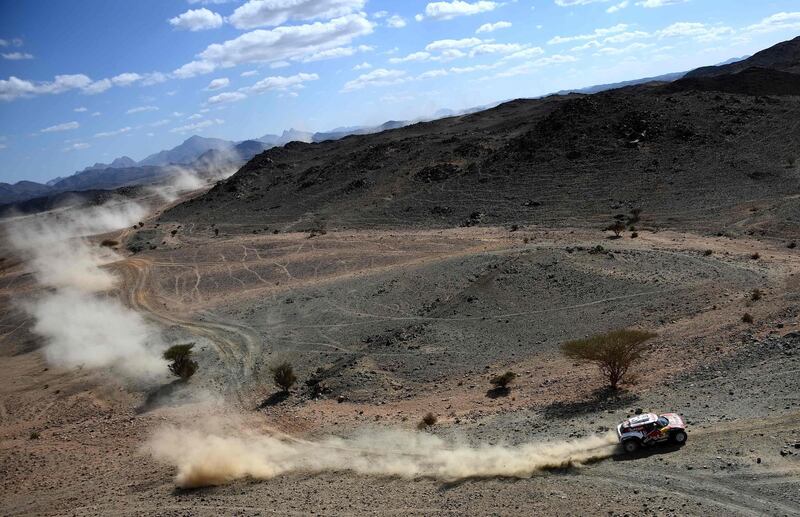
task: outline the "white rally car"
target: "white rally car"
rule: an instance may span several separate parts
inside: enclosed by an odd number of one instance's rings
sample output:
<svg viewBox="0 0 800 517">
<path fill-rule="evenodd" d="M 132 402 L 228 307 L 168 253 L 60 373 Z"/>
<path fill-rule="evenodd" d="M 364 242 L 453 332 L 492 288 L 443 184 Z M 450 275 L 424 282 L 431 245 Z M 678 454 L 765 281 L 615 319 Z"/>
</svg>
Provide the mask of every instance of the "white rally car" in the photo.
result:
<svg viewBox="0 0 800 517">
<path fill-rule="evenodd" d="M 625 452 L 632 453 L 643 447 L 661 443 L 670 443 L 681 446 L 687 442 L 686 423 L 681 416 L 675 413 L 668 413 L 660 415 L 653 413 L 645 413 L 631 418 L 620 423 L 617 427 L 618 438 Z"/>
</svg>

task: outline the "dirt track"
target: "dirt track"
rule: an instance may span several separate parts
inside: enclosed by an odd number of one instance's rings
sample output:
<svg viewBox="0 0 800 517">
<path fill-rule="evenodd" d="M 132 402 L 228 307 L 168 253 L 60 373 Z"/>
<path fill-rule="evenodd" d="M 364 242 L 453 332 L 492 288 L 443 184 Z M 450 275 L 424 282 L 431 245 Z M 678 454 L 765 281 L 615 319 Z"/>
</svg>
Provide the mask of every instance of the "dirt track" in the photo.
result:
<svg viewBox="0 0 800 517">
<path fill-rule="evenodd" d="M 607 240 L 595 232 L 576 230 L 474 228 L 443 231 L 343 232 L 310 238 L 304 234 L 204 239 L 180 232 L 170 241 L 167 225 L 160 227 L 167 244 L 111 265 L 120 277 L 119 297 L 175 338 L 199 342 L 201 371 L 190 385 L 204 392 L 220 393 L 226 401 L 222 406 L 180 397 L 149 405 L 148 394 L 119 385 L 96 372 L 47 369 L 35 347 L 27 348 L 29 323 L 16 311 L 4 312 L 3 367 L 8 376 L 0 398 L 3 513 L 11 515 L 217 514 L 481 514 L 558 513 L 790 515 L 800 513 L 798 458 L 798 347 L 782 335 L 797 329 L 796 253 L 776 243 L 662 232 L 641 232 L 638 239 Z M 636 408 L 680 411 L 690 420 L 690 442 L 681 450 L 658 449 L 634 458 L 617 457 L 577 469 L 538 474 L 527 480 L 466 480 L 457 484 L 333 473 L 310 476 L 293 474 L 262 482 L 239 481 L 227 486 L 186 492 L 173 490 L 171 467 L 157 465 L 138 451 L 151 432 L 165 422 L 191 424 L 215 414 L 242 413 L 249 427 L 310 440 L 367 426 L 412 427 L 429 409 L 441 417 L 434 433 L 475 442 L 514 444 L 585 436 L 610 427 Z M 604 330 L 622 322 L 654 328 L 661 335 L 637 382 L 623 397 L 607 399 L 596 391 L 602 383 L 592 368 L 574 365 L 558 356 L 557 344 L 569 337 Z M 314 401 L 303 384 L 285 401 L 259 407 L 271 393 L 266 368 L 280 357 L 293 361 L 302 380 L 318 374 L 330 391 Z M 510 367 L 522 374 L 509 397 L 487 398 L 487 375 Z M 30 291 L 22 266 L 4 270 L 4 297 Z M 767 293 L 761 302 L 748 302 L 749 291 L 757 286 Z M 751 328 L 738 320 L 746 309 L 757 318 Z M 28 439 L 31 429 L 40 432 L 39 440 Z M 600 243 L 607 251 L 587 252 Z"/>
</svg>

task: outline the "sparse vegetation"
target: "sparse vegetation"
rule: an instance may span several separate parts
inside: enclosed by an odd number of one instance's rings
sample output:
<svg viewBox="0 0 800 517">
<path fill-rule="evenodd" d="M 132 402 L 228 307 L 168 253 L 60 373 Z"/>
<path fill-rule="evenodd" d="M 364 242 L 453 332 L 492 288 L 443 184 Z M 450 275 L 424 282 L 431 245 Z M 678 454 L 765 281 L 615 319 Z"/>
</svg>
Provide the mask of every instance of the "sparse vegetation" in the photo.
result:
<svg viewBox="0 0 800 517">
<path fill-rule="evenodd" d="M 517 374 L 512 371 L 508 371 L 504 373 L 495 376 L 490 379 L 490 383 L 496 388 L 501 389 L 507 389 L 509 384 L 517 378 Z"/>
<path fill-rule="evenodd" d="M 194 343 L 180 344 L 172 346 L 163 353 L 163 358 L 171 362 L 168 367 L 172 374 L 184 380 L 188 379 L 198 370 L 198 363 L 191 358 L 192 354 L 192 350 Z"/>
<path fill-rule="evenodd" d="M 631 225 L 636 223 L 640 221 L 641 217 L 642 209 L 640 208 L 635 208 L 630 211 L 630 215 L 628 217 L 628 224 Z"/>
<path fill-rule="evenodd" d="M 569 358 L 584 362 L 590 362 L 596 364 L 607 379 L 612 390 L 616 389 L 621 381 L 625 379 L 626 375 L 633 364 L 642 359 L 647 349 L 646 342 L 656 336 L 656 334 L 645 331 L 622 329 L 583 339 L 571 341 L 562 344 L 561 348 L 564 355 Z"/>
<path fill-rule="evenodd" d="M 273 380 L 276 386 L 278 386 L 284 393 L 288 393 L 291 387 L 297 382 L 297 378 L 294 372 L 291 364 L 287 362 L 284 362 L 272 368 Z"/>
<path fill-rule="evenodd" d="M 791 242 L 787 244 L 787 248 L 790 249 L 795 249 L 797 245 L 795 241 L 791 241 Z"/>
<path fill-rule="evenodd" d="M 614 232 L 616 238 L 618 238 L 622 232 L 626 229 L 626 225 L 621 221 L 616 221 L 606 228 L 606 230 Z"/>
<path fill-rule="evenodd" d="M 39 432 L 34 430 L 35 431 L 31 431 L 29 437 L 30 440 L 37 440 L 40 438 L 40 434 Z"/>
<path fill-rule="evenodd" d="M 438 418 L 432 412 L 428 412 L 421 420 L 418 425 L 418 429 L 425 429 L 434 425 L 438 422 Z"/>
<path fill-rule="evenodd" d="M 631 233 L 630 237 L 633 238 L 637 238 L 638 236 L 638 232 L 635 232 L 635 231 Z"/>
<path fill-rule="evenodd" d="M 788 156 L 787 159 L 787 167 L 789 168 L 793 168 L 796 166 L 797 162 L 797 158 L 794 156 Z"/>
<path fill-rule="evenodd" d="M 751 295 L 751 299 L 752 301 L 756 301 L 760 300 L 763 296 L 763 292 L 760 289 L 756 288 L 752 290 Z"/>
<path fill-rule="evenodd" d="M 750 258 L 754 260 L 758 260 L 760 258 L 760 254 L 758 252 L 751 254 Z"/>
<path fill-rule="evenodd" d="M 742 322 L 749 324 L 752 324 L 754 321 L 752 314 L 746 313 L 742 316 Z"/>
<path fill-rule="evenodd" d="M 115 240 L 111 239 L 105 239 L 99 244 L 103 247 L 115 247 L 119 245 L 119 242 Z"/>
<path fill-rule="evenodd" d="M 703 252 L 704 257 L 705 256 L 711 256 L 713 254 L 713 250 L 709 249 L 708 249 Z"/>
</svg>

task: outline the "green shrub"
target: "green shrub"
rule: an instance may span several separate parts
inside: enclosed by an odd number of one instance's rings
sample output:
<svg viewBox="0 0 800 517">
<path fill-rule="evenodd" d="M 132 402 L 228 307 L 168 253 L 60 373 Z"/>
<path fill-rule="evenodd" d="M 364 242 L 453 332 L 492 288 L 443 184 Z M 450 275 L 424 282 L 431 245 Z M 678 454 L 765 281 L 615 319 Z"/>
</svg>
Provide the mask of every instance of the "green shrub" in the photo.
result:
<svg viewBox="0 0 800 517">
<path fill-rule="evenodd" d="M 618 385 L 625 377 L 632 365 L 642 359 L 647 349 L 646 342 L 656 336 L 656 334 L 644 331 L 621 329 L 583 339 L 571 341 L 562 344 L 561 349 L 565 356 L 572 359 L 596 364 L 607 379 L 612 389 L 617 389 Z"/>
<path fill-rule="evenodd" d="M 184 380 L 189 379 L 197 371 L 198 363 L 191 359 L 194 342 L 187 344 L 181 344 L 172 346 L 163 353 L 163 358 L 171 362 L 168 367 L 172 374 Z"/>
</svg>

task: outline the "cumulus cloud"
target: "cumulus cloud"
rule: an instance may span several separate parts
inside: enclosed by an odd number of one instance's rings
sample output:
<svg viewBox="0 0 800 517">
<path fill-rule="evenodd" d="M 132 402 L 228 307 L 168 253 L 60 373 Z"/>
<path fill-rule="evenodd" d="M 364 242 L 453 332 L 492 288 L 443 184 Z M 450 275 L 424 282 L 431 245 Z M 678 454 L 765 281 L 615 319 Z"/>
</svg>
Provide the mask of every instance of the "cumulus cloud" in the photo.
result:
<svg viewBox="0 0 800 517">
<path fill-rule="evenodd" d="M 353 70 L 363 70 L 372 68 L 372 65 L 368 62 L 363 62 L 359 64 L 358 64 L 353 67 Z"/>
<path fill-rule="evenodd" d="M 68 75 L 56 75 L 53 81 L 37 82 L 25 80 L 12 76 L 7 80 L 0 80 L 0 100 L 13 100 L 22 97 L 29 97 L 38 95 L 55 94 L 62 93 L 71 90 L 80 89 L 86 91 L 93 82 L 88 76 L 81 74 L 70 74 Z"/>
<path fill-rule="evenodd" d="M 239 92 L 226 92 L 210 97 L 207 101 L 208 104 L 218 104 L 235 102 L 246 99 L 247 95 L 243 93 Z M 188 119 L 196 118 L 200 118 L 203 116 L 195 116 L 196 114 Z"/>
<path fill-rule="evenodd" d="M 230 23 L 239 29 L 250 29 L 258 27 L 268 27 L 279 26 L 290 20 L 301 20 L 328 19 L 347 15 L 360 10 L 364 7 L 366 0 L 251 0 L 236 9 L 229 18 Z"/>
<path fill-rule="evenodd" d="M 612 14 L 628 7 L 629 5 L 629 0 L 623 0 L 623 1 L 617 4 L 611 6 L 606 9 L 606 13 Z"/>
<path fill-rule="evenodd" d="M 403 57 L 390 58 L 389 62 L 394 64 L 404 62 L 422 61 L 426 61 L 431 58 L 431 54 L 429 52 L 422 51 L 416 52 Z"/>
<path fill-rule="evenodd" d="M 358 90 L 370 86 L 382 86 L 400 83 L 407 80 L 406 71 L 380 68 L 368 73 L 362 75 L 344 84 L 342 91 L 347 92 Z"/>
<path fill-rule="evenodd" d="M 100 138 L 116 136 L 122 134 L 126 133 L 132 130 L 132 128 L 128 126 L 115 130 L 97 133 L 93 135 L 96 138 Z"/>
<path fill-rule="evenodd" d="M 689 0 L 642 0 L 644 1 L 637 2 L 636 5 L 646 8 L 656 8 L 673 5 L 685 3 Z"/>
<path fill-rule="evenodd" d="M 418 21 L 424 17 L 430 18 L 436 20 L 449 20 L 459 16 L 469 16 L 491 11 L 502 5 L 497 2 L 484 0 L 473 2 L 468 2 L 460 0 L 454 0 L 452 1 L 441 1 L 428 3 L 425 9 L 424 15 L 418 15 Z"/>
<path fill-rule="evenodd" d="M 274 90 L 288 90 L 302 88 L 306 82 L 318 80 L 319 76 L 314 73 L 300 73 L 295 75 L 286 77 L 282 76 L 274 76 L 265 78 L 259 81 L 250 87 L 245 89 L 250 93 L 262 93 Z"/>
<path fill-rule="evenodd" d="M 74 143 L 63 149 L 63 151 L 67 152 L 71 151 L 87 149 L 87 148 L 91 147 L 90 144 L 81 142 L 76 142 L 78 143 Z"/>
<path fill-rule="evenodd" d="M 249 77 L 257 75 L 259 73 L 255 70 L 247 70 L 249 71 L 245 71 L 240 74 L 240 77 Z"/>
<path fill-rule="evenodd" d="M 3 59 L 10 60 L 27 60 L 35 58 L 32 54 L 23 52 L 12 52 L 10 53 L 1 53 Z"/>
<path fill-rule="evenodd" d="M 719 25 L 711 25 L 695 22 L 677 22 L 657 32 L 658 38 L 673 37 L 690 37 L 698 41 L 703 42 L 713 41 L 719 39 L 723 36 L 733 34 L 734 30 L 731 27 Z"/>
<path fill-rule="evenodd" d="M 800 12 L 779 12 L 763 19 L 759 22 L 745 28 L 747 32 L 765 33 L 783 30 L 787 30 L 796 31 L 800 30 Z"/>
<path fill-rule="evenodd" d="M 212 72 L 219 67 L 230 67 L 246 63 L 272 63 L 290 60 L 302 60 L 321 52 L 339 47 L 346 47 L 354 38 L 371 33 L 374 25 L 361 14 L 352 14 L 328 21 L 296 26 L 283 26 L 268 30 L 260 29 L 243 34 L 237 38 L 209 46 L 198 55 L 199 59 L 186 64 L 173 72 L 176 77 L 185 78 Z"/>
<path fill-rule="evenodd" d="M 625 31 L 628 27 L 628 25 L 623 23 L 624 24 L 618 24 L 612 27 L 595 29 L 592 33 L 570 36 L 557 36 L 549 40 L 547 44 L 560 44 L 574 41 L 589 40 L 598 38 Z"/>
<path fill-rule="evenodd" d="M 483 43 L 483 40 L 476 38 L 464 38 L 462 39 L 446 39 L 434 41 L 425 46 L 425 50 L 431 52 L 436 51 L 440 51 L 448 49 L 463 48 L 473 47 L 482 43 Z"/>
<path fill-rule="evenodd" d="M 567 7 L 587 5 L 595 3 L 605 3 L 611 0 L 555 0 L 556 5 L 563 7 Z"/>
<path fill-rule="evenodd" d="M 220 89 L 225 88 L 230 85 L 230 80 L 227 78 L 219 78 L 212 80 L 206 88 L 206 89 L 211 91 Z"/>
<path fill-rule="evenodd" d="M 171 25 L 178 29 L 193 31 L 197 31 L 217 28 L 223 25 L 224 21 L 221 15 L 205 8 L 191 9 L 183 13 L 168 20 Z"/>
<path fill-rule="evenodd" d="M 480 26 L 476 31 L 476 33 L 484 33 L 493 32 L 500 29 L 508 28 L 512 26 L 512 22 L 502 21 L 492 23 L 487 23 Z"/>
<path fill-rule="evenodd" d="M 79 113 L 88 111 L 89 110 L 85 107 L 81 107 L 83 106 L 75 108 L 72 110 Z"/>
<path fill-rule="evenodd" d="M 127 110 L 125 114 L 133 114 L 146 112 L 157 111 L 159 108 L 155 106 L 149 105 L 145 105 L 147 106 L 141 106 L 132 108 Z"/>
<path fill-rule="evenodd" d="M 405 27 L 407 24 L 406 20 L 401 16 L 395 14 L 388 18 L 386 22 L 387 27 L 397 29 Z"/>
<path fill-rule="evenodd" d="M 73 121 L 69 122 L 50 126 L 39 131 L 42 133 L 57 132 L 72 130 L 77 129 L 81 126 L 78 122 Z"/>
<path fill-rule="evenodd" d="M 203 129 L 213 126 L 213 125 L 224 124 L 224 120 L 218 119 L 210 119 L 199 122 L 182 126 L 176 127 L 169 131 L 173 133 L 178 133 L 197 132 Z"/>
</svg>

